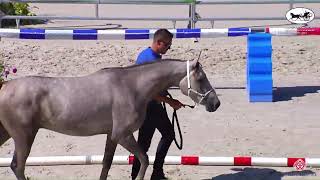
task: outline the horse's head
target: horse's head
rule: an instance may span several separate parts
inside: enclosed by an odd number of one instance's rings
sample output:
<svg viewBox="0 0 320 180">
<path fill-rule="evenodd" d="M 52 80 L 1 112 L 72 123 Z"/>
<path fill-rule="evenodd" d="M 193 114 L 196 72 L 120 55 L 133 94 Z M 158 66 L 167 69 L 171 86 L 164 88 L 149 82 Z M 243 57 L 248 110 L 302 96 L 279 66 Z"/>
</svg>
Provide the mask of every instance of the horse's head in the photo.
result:
<svg viewBox="0 0 320 180">
<path fill-rule="evenodd" d="M 206 74 L 203 70 L 201 64 L 197 61 L 199 60 L 195 60 L 193 61 L 187 61 L 186 64 L 187 73 L 185 77 L 180 81 L 179 85 L 182 92 L 184 94 L 190 97 L 195 103 L 204 105 L 205 106 L 207 111 L 212 112 L 216 111 L 220 105 L 220 102 L 214 89 L 207 78 Z"/>
</svg>

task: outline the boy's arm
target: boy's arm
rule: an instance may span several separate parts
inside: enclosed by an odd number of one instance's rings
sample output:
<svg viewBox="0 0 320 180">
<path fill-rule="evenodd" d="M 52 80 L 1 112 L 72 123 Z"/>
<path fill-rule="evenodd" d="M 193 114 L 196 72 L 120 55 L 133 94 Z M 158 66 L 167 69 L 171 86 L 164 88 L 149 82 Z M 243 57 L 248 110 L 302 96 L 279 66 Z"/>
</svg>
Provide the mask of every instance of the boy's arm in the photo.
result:
<svg viewBox="0 0 320 180">
<path fill-rule="evenodd" d="M 153 99 L 159 102 L 163 102 L 167 103 L 173 108 L 176 110 L 180 109 L 180 108 L 185 106 L 178 100 L 169 98 L 165 96 L 162 96 L 158 95 L 153 98 Z"/>
</svg>

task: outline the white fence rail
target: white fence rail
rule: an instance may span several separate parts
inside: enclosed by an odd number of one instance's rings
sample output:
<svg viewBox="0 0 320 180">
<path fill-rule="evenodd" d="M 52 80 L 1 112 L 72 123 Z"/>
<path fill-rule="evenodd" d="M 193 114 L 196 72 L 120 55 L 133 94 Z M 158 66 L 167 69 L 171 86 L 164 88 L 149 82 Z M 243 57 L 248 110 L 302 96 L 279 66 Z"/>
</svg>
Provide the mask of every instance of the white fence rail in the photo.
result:
<svg viewBox="0 0 320 180">
<path fill-rule="evenodd" d="M 286 20 L 285 16 L 263 17 L 218 17 L 220 18 L 215 17 L 199 18 L 196 12 L 196 5 L 225 5 L 248 4 L 288 4 L 288 10 L 292 8 L 294 4 L 305 3 L 320 3 L 320 0 L 138 0 L 140 1 L 134 0 L 0 0 L 0 2 L 5 3 L 11 2 L 34 3 L 48 3 L 59 4 L 57 3 L 66 4 L 96 4 L 95 13 L 95 17 L 71 16 L 37 16 L 33 17 L 29 16 L 16 16 L 6 15 L 0 18 L 0 28 L 2 19 L 16 19 L 17 27 L 19 29 L 20 19 L 39 19 L 52 20 L 56 19 L 63 20 L 122 20 L 145 21 L 173 21 L 173 28 L 175 28 L 176 21 L 188 21 L 189 23 L 188 28 L 195 28 L 195 23 L 198 21 L 207 21 L 211 22 L 213 28 L 214 21 L 251 21 L 260 20 L 258 21 L 267 20 Z M 175 18 L 169 17 L 154 18 L 140 17 L 125 17 L 121 18 L 113 17 L 99 17 L 99 4 L 117 4 L 158 5 L 185 5 L 189 6 L 189 13 L 188 17 Z M 320 19 L 318 16 L 314 19 Z"/>
<path fill-rule="evenodd" d="M 14 2 L 35 3 L 74 3 L 95 4 L 131 4 L 129 3 L 136 4 L 182 4 L 188 4 L 192 3 L 199 4 L 285 4 L 306 3 L 319 3 L 320 1 L 318 0 L 138 0 L 85 0 L 0 0 L 0 2 Z"/>
</svg>

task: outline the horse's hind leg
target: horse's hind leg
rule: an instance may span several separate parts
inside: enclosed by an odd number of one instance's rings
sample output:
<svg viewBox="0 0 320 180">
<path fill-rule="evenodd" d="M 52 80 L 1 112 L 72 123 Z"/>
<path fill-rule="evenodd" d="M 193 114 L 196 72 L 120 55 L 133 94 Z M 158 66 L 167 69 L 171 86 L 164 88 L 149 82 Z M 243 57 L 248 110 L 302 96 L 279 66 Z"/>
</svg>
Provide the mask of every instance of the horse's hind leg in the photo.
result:
<svg viewBox="0 0 320 180">
<path fill-rule="evenodd" d="M 15 129 L 15 135 L 13 136 L 15 147 L 14 155 L 11 164 L 11 168 L 18 180 L 26 180 L 26 178 L 24 174 L 26 161 L 28 157 L 35 137 L 38 130 L 28 126 L 29 127 L 19 128 Z"/>
<path fill-rule="evenodd" d="M 10 136 L 6 130 L 3 126 L 1 122 L 0 123 L 0 146 L 6 142 L 10 137 Z"/>
<path fill-rule="evenodd" d="M 106 180 L 112 163 L 114 154 L 116 149 L 117 143 L 116 143 L 112 141 L 110 136 L 108 134 L 107 138 L 105 150 L 104 155 L 103 162 L 103 166 L 100 177 L 100 180 Z"/>
<path fill-rule="evenodd" d="M 132 133 L 131 135 L 127 136 L 126 138 L 120 139 L 119 144 L 121 145 L 137 157 L 141 164 L 140 169 L 138 174 L 137 179 L 143 179 L 145 175 L 145 173 L 149 164 L 149 162 L 147 154 L 142 150 L 137 142 L 134 137 Z"/>
</svg>

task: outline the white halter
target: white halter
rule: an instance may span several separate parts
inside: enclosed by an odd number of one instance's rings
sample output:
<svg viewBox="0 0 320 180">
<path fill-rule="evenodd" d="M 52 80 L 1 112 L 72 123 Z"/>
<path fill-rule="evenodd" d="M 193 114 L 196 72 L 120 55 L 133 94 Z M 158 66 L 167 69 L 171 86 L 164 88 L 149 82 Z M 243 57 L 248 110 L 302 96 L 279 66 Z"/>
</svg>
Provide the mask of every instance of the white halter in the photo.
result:
<svg viewBox="0 0 320 180">
<path fill-rule="evenodd" d="M 196 105 L 201 103 L 202 102 L 204 98 L 206 98 L 207 95 L 214 90 L 213 88 L 208 91 L 207 92 L 203 94 L 204 93 L 200 93 L 195 90 L 191 88 L 190 78 L 190 74 L 189 59 L 187 62 L 187 75 L 188 91 L 188 95 L 191 99 L 190 95 L 190 91 L 194 92 L 197 95 L 201 97 L 200 101 L 198 102 L 196 102 L 194 101 Z"/>
</svg>

